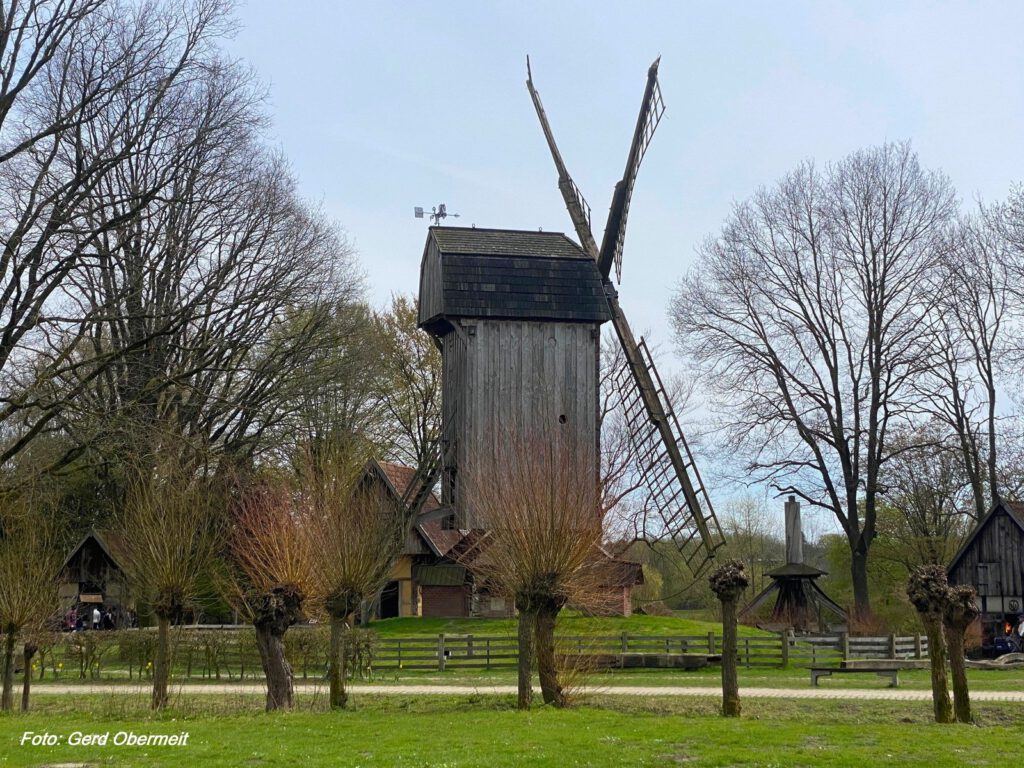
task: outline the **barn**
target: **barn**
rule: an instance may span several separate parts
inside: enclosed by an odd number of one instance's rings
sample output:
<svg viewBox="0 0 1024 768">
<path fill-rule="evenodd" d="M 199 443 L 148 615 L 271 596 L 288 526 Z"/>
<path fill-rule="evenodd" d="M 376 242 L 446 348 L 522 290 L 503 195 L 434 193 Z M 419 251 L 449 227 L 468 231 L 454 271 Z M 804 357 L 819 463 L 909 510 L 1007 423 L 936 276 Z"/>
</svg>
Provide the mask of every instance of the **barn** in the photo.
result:
<svg viewBox="0 0 1024 768">
<path fill-rule="evenodd" d="M 64 614 L 71 610 L 77 616 L 84 616 L 95 607 L 102 609 L 109 608 L 117 618 L 118 625 L 125 623 L 127 613 L 134 608 L 123 567 L 123 545 L 116 535 L 109 532 L 103 533 L 93 530 L 86 534 L 67 556 L 61 570 L 60 597 Z"/>
<path fill-rule="evenodd" d="M 1008 634 L 1007 627 L 1015 624 L 1024 611 L 1024 503 L 1001 501 L 976 525 L 948 567 L 949 581 L 954 584 L 973 586 L 977 590 L 985 646 L 991 646 L 993 640 Z"/>
</svg>

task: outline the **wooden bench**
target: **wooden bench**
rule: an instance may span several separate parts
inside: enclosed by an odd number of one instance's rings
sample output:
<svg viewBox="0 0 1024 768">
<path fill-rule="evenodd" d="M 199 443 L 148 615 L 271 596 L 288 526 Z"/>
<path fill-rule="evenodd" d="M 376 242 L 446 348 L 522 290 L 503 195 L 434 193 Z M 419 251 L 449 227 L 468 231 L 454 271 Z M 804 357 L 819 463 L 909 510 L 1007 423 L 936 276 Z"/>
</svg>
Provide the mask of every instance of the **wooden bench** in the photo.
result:
<svg viewBox="0 0 1024 768">
<path fill-rule="evenodd" d="M 810 669 L 812 686 L 818 687 L 818 679 L 823 676 L 827 677 L 835 673 L 872 673 L 882 677 L 887 677 L 891 680 L 889 687 L 898 687 L 899 682 L 898 675 L 899 670 L 895 668 L 871 667 L 811 667 Z"/>
</svg>

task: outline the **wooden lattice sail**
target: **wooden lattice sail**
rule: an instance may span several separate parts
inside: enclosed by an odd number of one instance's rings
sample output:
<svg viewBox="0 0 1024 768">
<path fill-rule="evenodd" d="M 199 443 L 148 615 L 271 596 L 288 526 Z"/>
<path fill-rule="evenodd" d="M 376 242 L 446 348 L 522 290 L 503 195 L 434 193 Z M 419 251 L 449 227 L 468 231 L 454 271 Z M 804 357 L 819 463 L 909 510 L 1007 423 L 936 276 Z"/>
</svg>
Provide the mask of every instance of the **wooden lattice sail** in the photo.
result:
<svg viewBox="0 0 1024 768">
<path fill-rule="evenodd" d="M 600 248 L 591 230 L 590 208 L 566 169 L 533 81 L 528 59 L 528 88 L 559 175 L 559 187 L 583 250 L 597 262 L 604 284 L 612 322 L 627 363 L 616 378 L 616 391 L 625 413 L 631 446 L 636 462 L 635 470 L 641 478 L 646 493 L 634 522 L 637 538 L 650 541 L 671 539 L 679 547 L 692 571 L 697 574 L 708 564 L 725 539 L 647 345 L 642 338 L 637 342 L 619 303 L 618 294 L 610 279 L 612 265 L 621 281 L 622 254 L 629 206 L 639 167 L 665 108 L 657 78 L 660 57 L 649 68 L 646 87 L 622 179 L 616 185 L 603 238 Z"/>
</svg>

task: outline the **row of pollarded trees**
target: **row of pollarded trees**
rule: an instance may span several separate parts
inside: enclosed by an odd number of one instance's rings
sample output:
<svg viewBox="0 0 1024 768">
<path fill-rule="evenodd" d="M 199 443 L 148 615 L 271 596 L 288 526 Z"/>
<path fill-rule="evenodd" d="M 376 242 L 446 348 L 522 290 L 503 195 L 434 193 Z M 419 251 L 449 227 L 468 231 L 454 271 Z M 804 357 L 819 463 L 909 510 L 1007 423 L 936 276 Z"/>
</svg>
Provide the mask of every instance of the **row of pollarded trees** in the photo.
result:
<svg viewBox="0 0 1024 768">
<path fill-rule="evenodd" d="M 157 620 L 151 706 L 158 709 L 167 706 L 172 670 L 172 626 L 195 608 L 202 583 L 215 582 L 224 596 L 253 624 L 267 685 L 267 710 L 293 706 L 293 676 L 283 651 L 284 634 L 297 622 L 317 618 L 331 622 L 330 705 L 345 708 L 350 640 L 357 611 L 384 586 L 412 525 L 406 510 L 362 481 L 368 448 L 366 443 L 321 441 L 299 450 L 291 468 L 265 468 L 258 473 L 225 478 L 203 463 L 205 456 L 173 441 L 162 444 L 156 453 L 136 457 L 128 469 L 127 492 L 109 527 L 117 536 L 132 592 Z M 592 455 L 566 441 L 548 442 L 507 435 L 496 454 L 501 460 L 484 468 L 467 469 L 467 487 L 472 489 L 486 533 L 466 561 L 480 585 L 514 603 L 519 615 L 520 707 L 531 705 L 533 668 L 536 664 L 544 703 L 562 707 L 569 696 L 559 675 L 569 657 L 555 649 L 556 618 L 564 607 L 604 607 L 610 562 L 601 549 L 603 515 Z M 12 698 L 13 653 L 20 642 L 31 653 L 31 632 L 55 618 L 60 558 L 44 527 L 34 525 L 44 518 L 37 499 L 27 499 L 22 517 L 6 517 L 0 572 L 20 589 L 4 589 L 0 609 L 5 617 L 5 703 Z"/>
<path fill-rule="evenodd" d="M 360 484 L 367 452 L 351 447 L 354 443 L 321 445 L 318 451 L 302 451 L 296 471 L 268 470 L 256 477 L 223 479 L 203 466 L 202 457 L 178 444 L 163 444 L 157 454 L 136 457 L 129 466 L 126 497 L 109 526 L 121 543 L 120 551 L 132 594 L 157 620 L 153 674 L 152 707 L 166 707 L 172 667 L 171 627 L 196 609 L 202 585 L 213 581 L 229 602 L 253 623 L 267 683 L 267 709 L 289 708 L 292 704 L 292 674 L 282 648 L 286 629 L 301 620 L 325 616 L 331 622 L 330 699 L 332 706 L 344 706 L 348 639 L 356 610 L 381 589 L 404 542 L 408 521 L 403 510 Z M 0 540 L 0 614 L 3 618 L 3 710 L 13 707 L 14 656 L 19 645 L 24 648 L 25 678 L 22 708 L 27 710 L 31 660 L 36 634 L 52 629 L 58 615 L 58 587 L 62 556 L 44 500 L 35 493 L 5 497 Z"/>
<path fill-rule="evenodd" d="M 807 161 L 776 184 L 737 204 L 722 229 L 699 249 L 699 263 L 680 284 L 670 312 L 681 348 L 699 365 L 700 381 L 707 381 L 727 455 L 742 458 L 742 474 L 832 513 L 842 527 L 850 555 L 855 614 L 869 615 L 868 558 L 877 535 L 880 506 L 887 504 L 904 514 L 912 535 L 924 542 L 941 538 L 951 519 L 966 512 L 977 519 L 997 499 L 1019 495 L 1022 420 L 1010 410 L 1004 393 L 1013 386 L 1023 357 L 1024 287 L 1024 190 L 1014 190 L 1008 201 L 962 215 L 952 186 L 944 174 L 923 168 L 908 143 L 866 149 L 823 167 Z M 932 466 L 943 461 L 956 471 L 944 480 L 943 498 L 924 485 L 915 468 Z"/>
</svg>

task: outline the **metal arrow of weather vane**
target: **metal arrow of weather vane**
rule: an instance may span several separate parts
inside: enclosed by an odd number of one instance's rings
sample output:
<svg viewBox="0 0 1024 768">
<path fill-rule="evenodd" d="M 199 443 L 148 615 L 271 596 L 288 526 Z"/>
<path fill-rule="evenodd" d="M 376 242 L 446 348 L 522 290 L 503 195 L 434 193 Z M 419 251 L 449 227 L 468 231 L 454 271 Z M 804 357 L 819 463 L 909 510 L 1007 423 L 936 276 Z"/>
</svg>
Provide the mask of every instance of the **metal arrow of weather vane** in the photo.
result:
<svg viewBox="0 0 1024 768">
<path fill-rule="evenodd" d="M 461 215 L 457 213 L 448 213 L 446 204 L 441 203 L 432 208 L 432 212 L 428 216 L 432 221 L 435 226 L 440 225 L 441 221 L 450 216 L 457 218 Z M 418 206 L 414 208 L 414 214 L 415 218 L 424 218 L 425 214 L 424 208 Z"/>
</svg>

